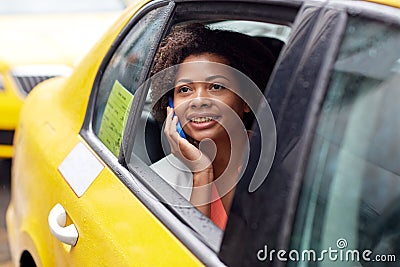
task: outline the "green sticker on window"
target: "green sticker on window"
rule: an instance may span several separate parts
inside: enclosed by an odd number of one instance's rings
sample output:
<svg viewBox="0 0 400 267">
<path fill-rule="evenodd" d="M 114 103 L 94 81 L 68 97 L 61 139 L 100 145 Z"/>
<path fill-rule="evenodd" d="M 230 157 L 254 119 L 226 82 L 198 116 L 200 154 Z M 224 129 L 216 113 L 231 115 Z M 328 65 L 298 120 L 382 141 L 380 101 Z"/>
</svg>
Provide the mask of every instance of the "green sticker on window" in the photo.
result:
<svg viewBox="0 0 400 267">
<path fill-rule="evenodd" d="M 115 81 L 106 105 L 102 120 L 101 122 L 98 136 L 103 143 L 109 148 L 114 155 L 118 157 L 122 141 L 122 137 L 126 122 L 129 112 L 133 97 L 134 97 L 119 81 Z"/>
</svg>

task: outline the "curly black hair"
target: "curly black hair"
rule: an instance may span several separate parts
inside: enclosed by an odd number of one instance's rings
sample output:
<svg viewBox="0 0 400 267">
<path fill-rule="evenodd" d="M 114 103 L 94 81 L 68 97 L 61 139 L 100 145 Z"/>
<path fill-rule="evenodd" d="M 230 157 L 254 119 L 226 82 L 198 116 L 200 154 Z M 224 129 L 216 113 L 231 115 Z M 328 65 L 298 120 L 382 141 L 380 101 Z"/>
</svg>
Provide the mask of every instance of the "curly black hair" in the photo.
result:
<svg viewBox="0 0 400 267">
<path fill-rule="evenodd" d="M 176 25 L 166 37 L 162 40 L 155 57 L 155 63 L 150 74 L 154 75 L 164 70 L 181 63 L 189 56 L 207 53 L 219 56 L 227 60 L 229 66 L 238 70 L 247 76 L 260 88 L 265 88 L 276 60 L 272 53 L 269 49 L 256 39 L 247 35 L 240 33 L 231 31 L 215 29 L 211 29 L 204 25 L 199 23 L 193 23 L 182 25 Z M 170 86 L 169 89 L 173 89 L 173 77 L 166 75 L 159 84 L 155 83 L 152 88 L 151 97 L 154 104 L 152 112 L 155 118 L 162 123 L 166 117 L 166 109 L 168 105 L 168 98 L 165 92 L 165 86 Z"/>
</svg>

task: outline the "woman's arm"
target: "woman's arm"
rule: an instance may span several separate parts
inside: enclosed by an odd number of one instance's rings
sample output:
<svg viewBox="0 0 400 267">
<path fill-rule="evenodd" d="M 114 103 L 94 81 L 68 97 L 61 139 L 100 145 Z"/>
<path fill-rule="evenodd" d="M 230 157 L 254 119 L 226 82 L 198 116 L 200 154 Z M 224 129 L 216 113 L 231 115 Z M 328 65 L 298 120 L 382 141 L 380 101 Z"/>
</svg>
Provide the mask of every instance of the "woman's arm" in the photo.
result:
<svg viewBox="0 0 400 267">
<path fill-rule="evenodd" d="M 193 185 L 192 194 L 190 200 L 190 202 L 204 214 L 208 217 L 210 217 L 211 209 L 211 187 L 213 180 L 214 175 L 212 166 L 203 171 L 193 173 Z"/>
</svg>

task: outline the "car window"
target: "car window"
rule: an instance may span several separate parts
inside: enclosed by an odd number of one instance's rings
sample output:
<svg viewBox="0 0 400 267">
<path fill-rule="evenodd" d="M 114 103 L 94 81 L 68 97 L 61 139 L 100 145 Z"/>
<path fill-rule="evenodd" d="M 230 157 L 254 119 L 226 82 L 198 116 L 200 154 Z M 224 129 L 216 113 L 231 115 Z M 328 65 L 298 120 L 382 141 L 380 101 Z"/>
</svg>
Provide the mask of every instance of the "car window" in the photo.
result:
<svg viewBox="0 0 400 267">
<path fill-rule="evenodd" d="M 160 175 L 158 178 L 158 184 L 165 181 L 178 190 L 189 201 L 188 195 L 184 193 L 186 185 L 176 185 L 171 181 L 176 178 L 174 173 L 170 173 L 171 180 L 165 179 L 159 170 L 163 169 L 162 165 L 165 159 L 169 160 L 171 151 L 167 140 L 163 132 L 164 124 L 160 119 L 156 118 L 156 103 L 159 99 L 155 97 L 155 94 L 153 85 L 159 83 L 166 83 L 169 78 L 166 73 L 162 74 L 158 73 L 151 78 L 143 110 L 138 121 L 136 122 L 135 129 L 137 129 L 134 141 L 133 153 L 127 165 L 133 169 L 137 166 L 137 161 L 139 160 Z M 274 54 L 275 61 L 288 38 L 290 30 L 289 26 L 263 22 L 240 20 L 228 20 L 224 21 L 199 21 L 197 22 L 203 24 L 212 29 L 219 29 L 232 31 L 242 33 L 256 40 L 264 46 L 268 47 Z M 163 189 L 158 194 L 181 196 L 170 188 L 170 191 Z M 258 71 L 264 76 L 268 77 L 268 69 Z M 265 88 L 257 88 L 261 98 L 263 97 L 262 92 Z M 190 23 L 180 21 L 179 26 Z M 180 203 L 183 205 L 188 205 L 188 203 Z M 147 182 L 151 179 L 147 178 Z M 160 196 L 166 201 L 164 197 Z"/>
<path fill-rule="evenodd" d="M 151 11 L 135 25 L 124 39 L 110 59 L 99 84 L 95 105 L 93 125 L 95 133 L 99 138 L 111 151 L 114 155 L 118 157 L 122 140 L 122 136 L 129 110 L 131 104 L 139 82 L 143 75 L 143 69 L 148 56 L 153 46 L 157 39 L 157 33 L 164 20 L 162 16 L 163 8 L 159 8 Z"/>
<path fill-rule="evenodd" d="M 399 167 L 400 149 L 399 144 L 400 128 L 398 99 L 400 95 L 399 83 L 400 79 L 400 52 L 398 48 L 400 41 L 400 28 L 393 25 L 356 17 L 350 17 L 345 34 L 334 68 L 330 84 L 317 126 L 296 217 L 291 244 L 292 257 L 291 266 L 331 266 L 338 261 L 340 266 L 355 266 L 356 262 L 364 266 L 387 266 L 387 262 L 399 259 L 400 230 L 398 223 L 400 216 L 400 171 Z M 312 258 L 303 261 L 303 256 Z"/>
</svg>

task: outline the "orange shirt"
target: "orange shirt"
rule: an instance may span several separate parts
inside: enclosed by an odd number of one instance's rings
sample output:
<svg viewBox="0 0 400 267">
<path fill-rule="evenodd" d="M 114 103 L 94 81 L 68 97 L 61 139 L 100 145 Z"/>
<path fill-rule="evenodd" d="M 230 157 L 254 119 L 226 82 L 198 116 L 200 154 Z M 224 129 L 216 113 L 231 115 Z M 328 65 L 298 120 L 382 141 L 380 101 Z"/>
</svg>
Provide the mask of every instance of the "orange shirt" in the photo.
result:
<svg viewBox="0 0 400 267">
<path fill-rule="evenodd" d="M 212 187 L 212 192 L 211 199 L 217 199 L 211 203 L 210 219 L 220 228 L 225 231 L 226 224 L 228 217 L 223 205 L 222 201 L 217 191 L 215 184 L 213 182 Z"/>
</svg>

